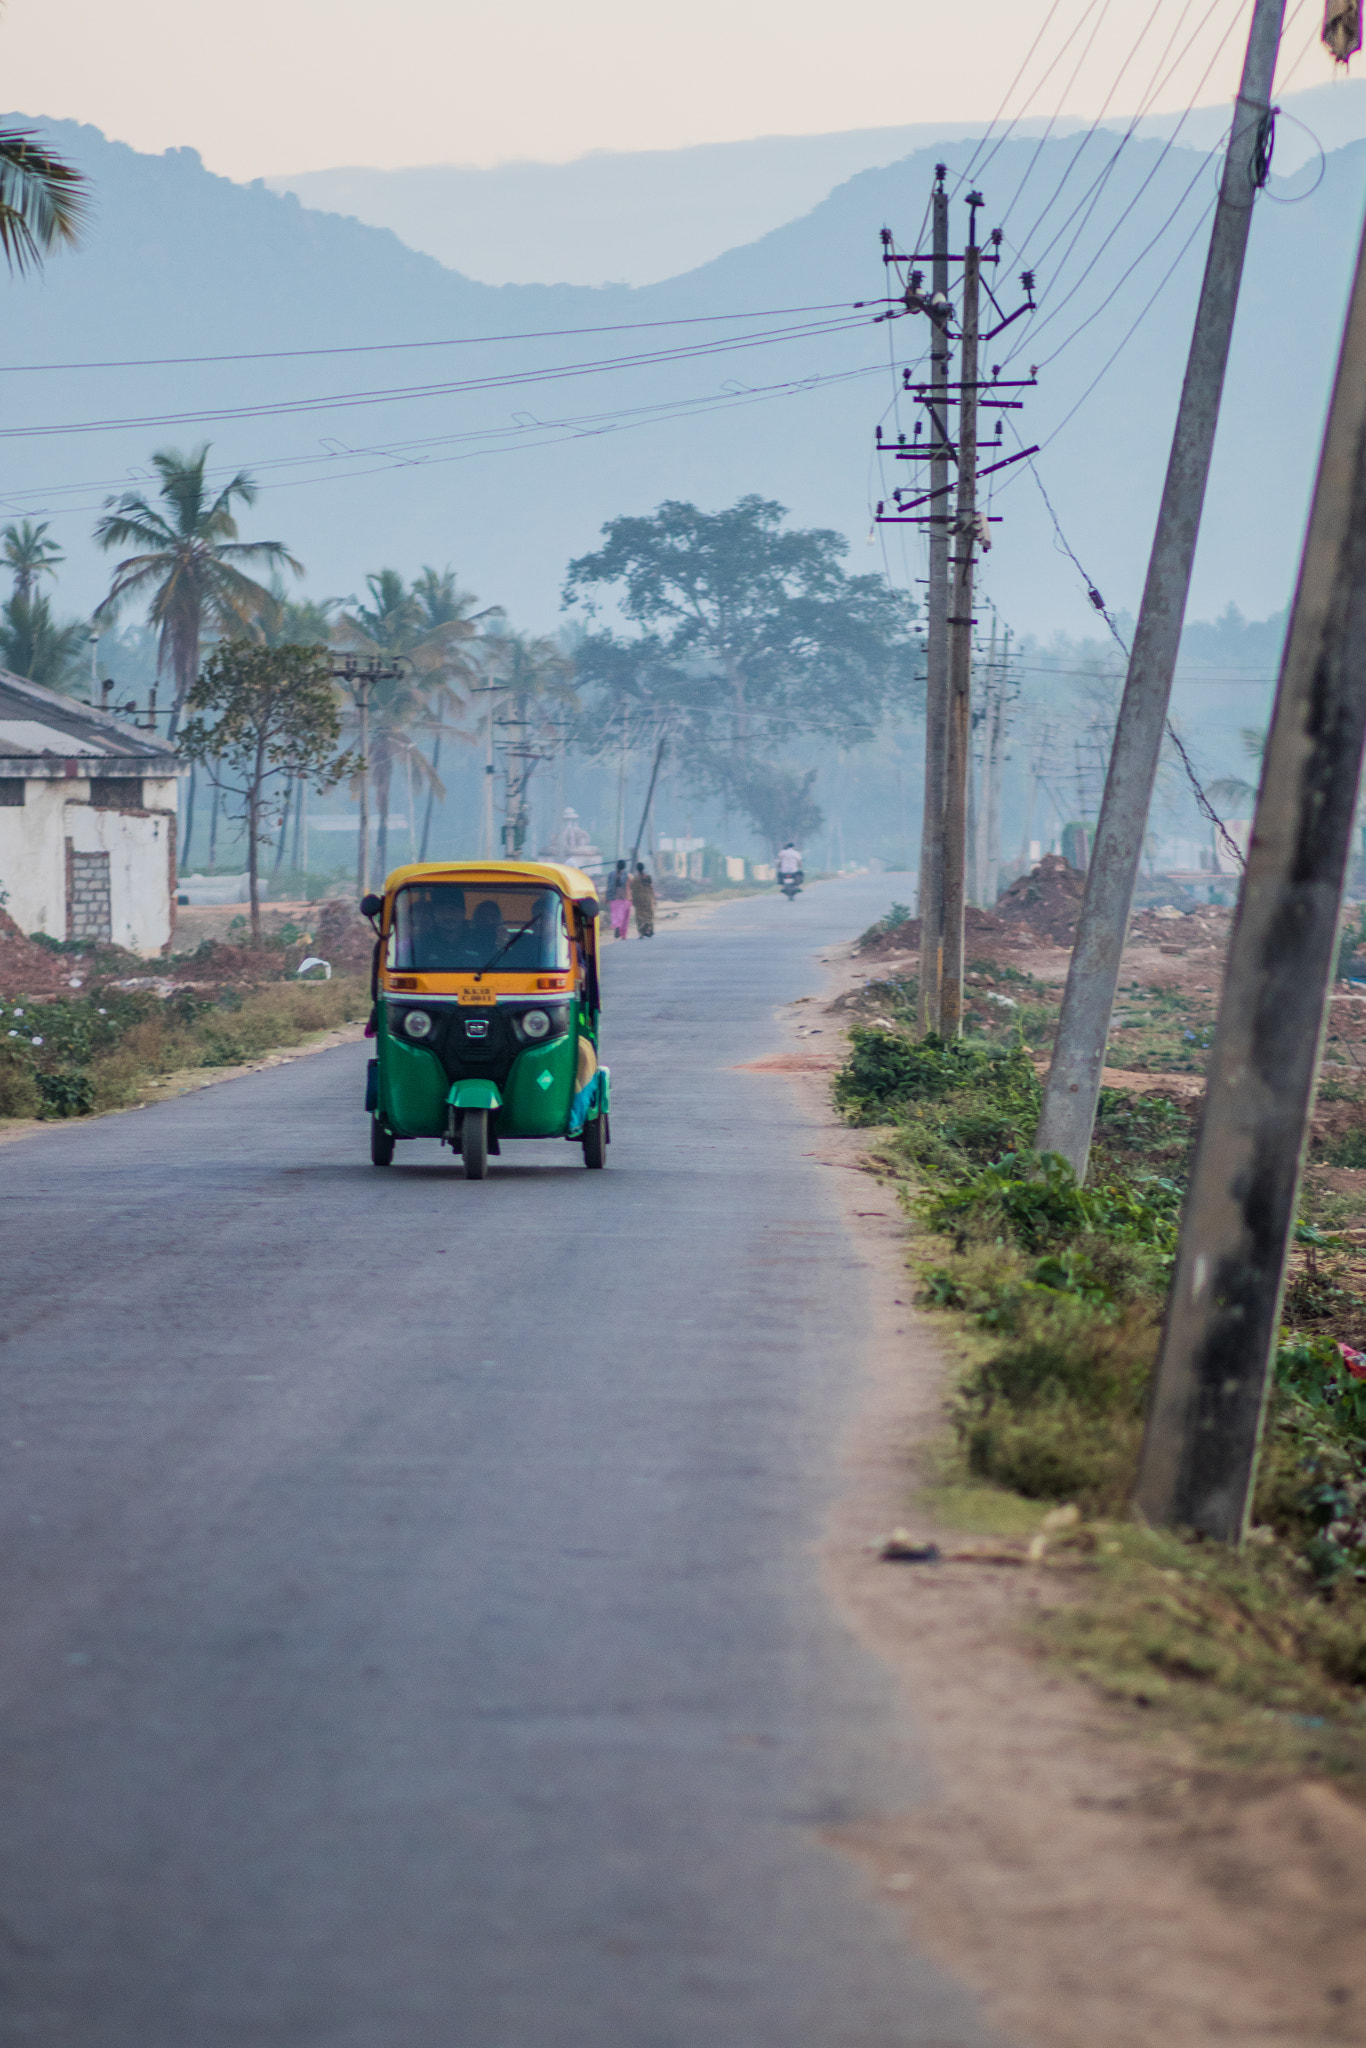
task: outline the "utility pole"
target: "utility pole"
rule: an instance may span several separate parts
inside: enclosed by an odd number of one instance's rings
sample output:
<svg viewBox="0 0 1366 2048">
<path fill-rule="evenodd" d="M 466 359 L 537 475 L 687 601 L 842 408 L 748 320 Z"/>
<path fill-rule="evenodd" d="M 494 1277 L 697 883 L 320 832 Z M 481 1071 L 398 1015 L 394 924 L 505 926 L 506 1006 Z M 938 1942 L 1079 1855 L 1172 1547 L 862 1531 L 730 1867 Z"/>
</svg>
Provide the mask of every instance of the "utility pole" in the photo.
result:
<svg viewBox="0 0 1366 2048">
<path fill-rule="evenodd" d="M 971 900 L 981 907 L 989 908 L 989 847 L 991 823 L 991 792 L 993 784 L 993 753 L 998 676 L 997 665 L 998 623 L 993 613 L 989 648 L 983 687 L 980 693 L 980 720 L 982 739 L 980 771 L 975 794 L 973 826 L 973 866 Z"/>
<path fill-rule="evenodd" d="M 922 1035 L 938 1031 L 943 919 L 943 881 L 942 854 L 948 718 L 949 514 L 941 508 L 929 522 L 926 666 L 925 769 L 919 892 L 921 929 L 918 1022 Z M 949 336 L 949 201 L 945 187 L 946 165 L 936 165 L 932 202 L 931 306 L 940 310 L 931 314 L 930 487 L 937 507 L 947 506 L 950 480 L 950 438 L 948 430 Z"/>
<path fill-rule="evenodd" d="M 1010 630 L 1003 628 L 1001 661 L 994 669 L 990 736 L 990 765 L 987 783 L 987 823 L 983 907 L 990 911 L 994 910 L 1000 886 L 1001 843 L 1000 838 L 1003 752 L 1006 720 L 1005 715 L 1009 681 L 1008 670 Z"/>
<path fill-rule="evenodd" d="M 1149 1520 L 1237 1543 L 1245 1529 L 1311 1102 L 1321 1050 L 1366 728 L 1366 239 L 1364 232 L 1336 376 L 1226 973 L 1200 1137 L 1185 1207 L 1164 1337 L 1140 1466 L 1136 1503 Z"/>
<path fill-rule="evenodd" d="M 976 517 L 979 298 L 981 252 L 977 242 L 976 220 L 983 196 L 975 191 L 968 193 L 969 231 L 964 256 L 960 356 L 957 506 L 953 526 L 952 578 L 950 599 L 946 770 L 942 846 L 942 940 L 938 1030 L 944 1038 L 956 1038 L 961 1030 L 963 995 L 964 897 L 968 782 L 971 766 L 971 648 Z"/>
<path fill-rule="evenodd" d="M 1270 93 L 1286 0 L 1256 0 L 1158 520 L 1112 751 L 1036 1142 L 1038 1150 L 1062 1153 L 1080 1179 L 1085 1175 L 1119 968 L 1142 851 L 1186 607 L 1255 194 L 1269 173 Z"/>
<path fill-rule="evenodd" d="M 369 793 L 370 771 L 368 751 L 369 725 L 369 679 L 361 679 L 357 685 L 357 695 L 361 760 L 358 866 L 358 895 L 362 898 L 369 893 Z"/>
<path fill-rule="evenodd" d="M 369 788 L 370 772 L 368 754 L 370 693 L 377 682 L 396 681 L 404 671 L 402 659 L 387 663 L 379 661 L 361 662 L 357 656 L 345 656 L 331 670 L 332 678 L 346 689 L 357 711 L 361 756 L 359 838 L 357 873 L 358 892 L 362 897 L 369 892 Z"/>
</svg>

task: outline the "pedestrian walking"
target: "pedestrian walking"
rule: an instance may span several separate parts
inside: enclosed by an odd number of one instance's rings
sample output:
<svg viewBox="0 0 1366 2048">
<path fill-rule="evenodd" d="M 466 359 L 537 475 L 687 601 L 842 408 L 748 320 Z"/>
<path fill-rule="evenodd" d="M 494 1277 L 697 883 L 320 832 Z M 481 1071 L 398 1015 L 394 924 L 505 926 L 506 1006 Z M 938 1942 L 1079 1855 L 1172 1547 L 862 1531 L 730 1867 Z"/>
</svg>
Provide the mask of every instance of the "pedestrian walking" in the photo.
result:
<svg viewBox="0 0 1366 2048">
<path fill-rule="evenodd" d="M 624 941 L 627 937 L 632 905 L 632 888 L 626 860 L 619 858 L 608 881 L 608 903 L 609 915 L 615 939 Z"/>
<path fill-rule="evenodd" d="M 655 903 L 654 884 L 643 863 L 638 863 L 630 885 L 631 902 L 635 912 L 637 931 L 640 939 L 654 936 Z"/>
</svg>

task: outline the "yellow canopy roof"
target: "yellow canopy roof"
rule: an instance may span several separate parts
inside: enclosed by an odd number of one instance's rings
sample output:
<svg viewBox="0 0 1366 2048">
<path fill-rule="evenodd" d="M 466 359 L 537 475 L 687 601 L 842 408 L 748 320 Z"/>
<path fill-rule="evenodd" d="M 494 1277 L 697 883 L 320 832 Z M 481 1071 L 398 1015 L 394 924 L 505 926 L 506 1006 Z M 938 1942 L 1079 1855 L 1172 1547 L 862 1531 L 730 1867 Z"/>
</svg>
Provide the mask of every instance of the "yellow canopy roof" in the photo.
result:
<svg viewBox="0 0 1366 2048">
<path fill-rule="evenodd" d="M 523 880 L 555 888 L 574 901 L 597 897 L 596 884 L 585 872 L 562 863 L 491 860 L 478 861 L 414 863 L 390 871 L 384 886 L 386 897 L 405 884 L 417 881 L 474 884 L 482 881 L 491 886 L 512 881 Z"/>
</svg>

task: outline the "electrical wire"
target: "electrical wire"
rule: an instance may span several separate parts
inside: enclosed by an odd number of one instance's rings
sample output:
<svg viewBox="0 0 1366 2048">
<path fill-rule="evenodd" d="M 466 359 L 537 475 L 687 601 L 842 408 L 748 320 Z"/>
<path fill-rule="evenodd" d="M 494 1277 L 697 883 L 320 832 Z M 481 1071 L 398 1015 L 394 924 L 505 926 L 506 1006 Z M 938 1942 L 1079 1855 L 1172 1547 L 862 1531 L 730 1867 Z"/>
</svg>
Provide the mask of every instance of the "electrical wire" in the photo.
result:
<svg viewBox="0 0 1366 2048">
<path fill-rule="evenodd" d="M 313 398 L 162 414 L 99 419 L 32 427 L 0 428 L 0 440 L 64 437 L 76 434 L 270 417 L 280 417 L 500 389 L 507 389 L 612 371 L 699 360 L 800 339 L 807 340 L 867 327 L 866 319 L 844 319 L 672 348 L 489 376 L 404 387 L 382 387 L 364 391 L 335 393 Z"/>
<path fill-rule="evenodd" d="M 1053 527 L 1057 543 L 1081 576 L 1089 602 L 1102 618 L 1128 664 L 1131 651 L 1114 617 L 1066 536 L 1033 457 L 1028 455 L 1026 462 L 1038 488 Z M 1197 776 L 1189 755 L 1169 716 L 1164 719 L 1165 730 L 1180 759 L 1200 811 L 1217 831 L 1241 871 L 1245 866 L 1244 855 L 1213 806 Z"/>
<path fill-rule="evenodd" d="M 826 387 L 886 373 L 881 362 L 842 371 L 813 375 L 722 395 L 711 393 L 691 399 L 661 401 L 652 406 L 534 423 L 534 429 L 492 428 L 427 439 L 421 443 L 384 444 L 341 451 L 366 463 L 364 468 L 337 469 L 338 455 L 276 458 L 246 465 L 253 473 L 327 463 L 324 475 L 276 479 L 262 486 L 263 491 L 276 491 L 372 476 L 407 467 L 436 467 L 493 454 L 509 454 L 561 446 L 570 440 L 590 438 L 801 395 Z M 33 504 L 32 500 L 44 492 L 9 493 L 7 502 L 20 517 L 102 510 L 104 500 L 82 505 Z M 411 454 L 410 449 L 478 442 L 454 455 Z M 47 496 L 104 487 L 98 484 L 44 487 Z M 543 438 L 529 438 L 537 430 Z"/>
<path fill-rule="evenodd" d="M 848 301 L 804 306 L 676 318 L 561 329 L 531 330 L 503 334 L 441 338 L 434 340 L 327 346 L 312 348 L 136 359 L 110 359 L 57 363 L 0 364 L 0 375 L 203 365 L 355 355 L 426 349 L 496 345 L 756 319 L 797 317 L 815 313 L 848 311 Z"/>
</svg>

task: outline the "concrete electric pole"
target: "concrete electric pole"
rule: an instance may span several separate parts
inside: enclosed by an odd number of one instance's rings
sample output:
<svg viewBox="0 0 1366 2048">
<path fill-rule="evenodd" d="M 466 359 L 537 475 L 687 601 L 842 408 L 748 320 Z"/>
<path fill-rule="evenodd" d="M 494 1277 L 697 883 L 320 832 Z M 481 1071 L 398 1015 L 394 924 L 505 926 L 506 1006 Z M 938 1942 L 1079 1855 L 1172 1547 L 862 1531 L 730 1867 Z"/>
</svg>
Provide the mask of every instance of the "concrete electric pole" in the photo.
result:
<svg viewBox="0 0 1366 2048">
<path fill-rule="evenodd" d="M 1270 97 L 1285 0 L 1256 0 L 1158 520 L 1113 746 L 1036 1142 L 1038 1150 L 1062 1153 L 1081 1179 L 1086 1171 L 1110 1020 L 1177 659 L 1255 194 L 1269 173 Z"/>
<path fill-rule="evenodd" d="M 969 230 L 964 257 L 960 355 L 957 505 L 954 522 L 949 627 L 947 750 L 943 820 L 942 887 L 943 897 L 939 1029 L 945 1039 L 960 1035 L 962 1016 L 964 953 L 964 907 L 968 782 L 971 766 L 970 700 L 975 548 L 978 536 L 976 508 L 979 308 L 981 252 L 977 242 L 976 217 L 983 197 L 975 191 L 968 194 Z"/>
<path fill-rule="evenodd" d="M 945 186 L 946 165 L 937 165 L 932 200 L 931 332 L 930 427 L 930 487 L 937 510 L 929 521 L 927 606 L 925 771 L 919 897 L 921 930 L 918 1022 L 922 1035 L 938 1031 L 943 918 L 943 816 L 947 758 L 949 551 L 950 436 L 948 431 L 949 335 L 949 201 Z"/>
<path fill-rule="evenodd" d="M 1226 973 L 1201 1132 L 1185 1207 L 1164 1337 L 1140 1467 L 1136 1504 L 1150 1521 L 1237 1543 L 1245 1529 L 1311 1102 L 1321 1048 L 1366 730 L 1366 239 L 1364 232 L 1333 393 Z"/>
</svg>

